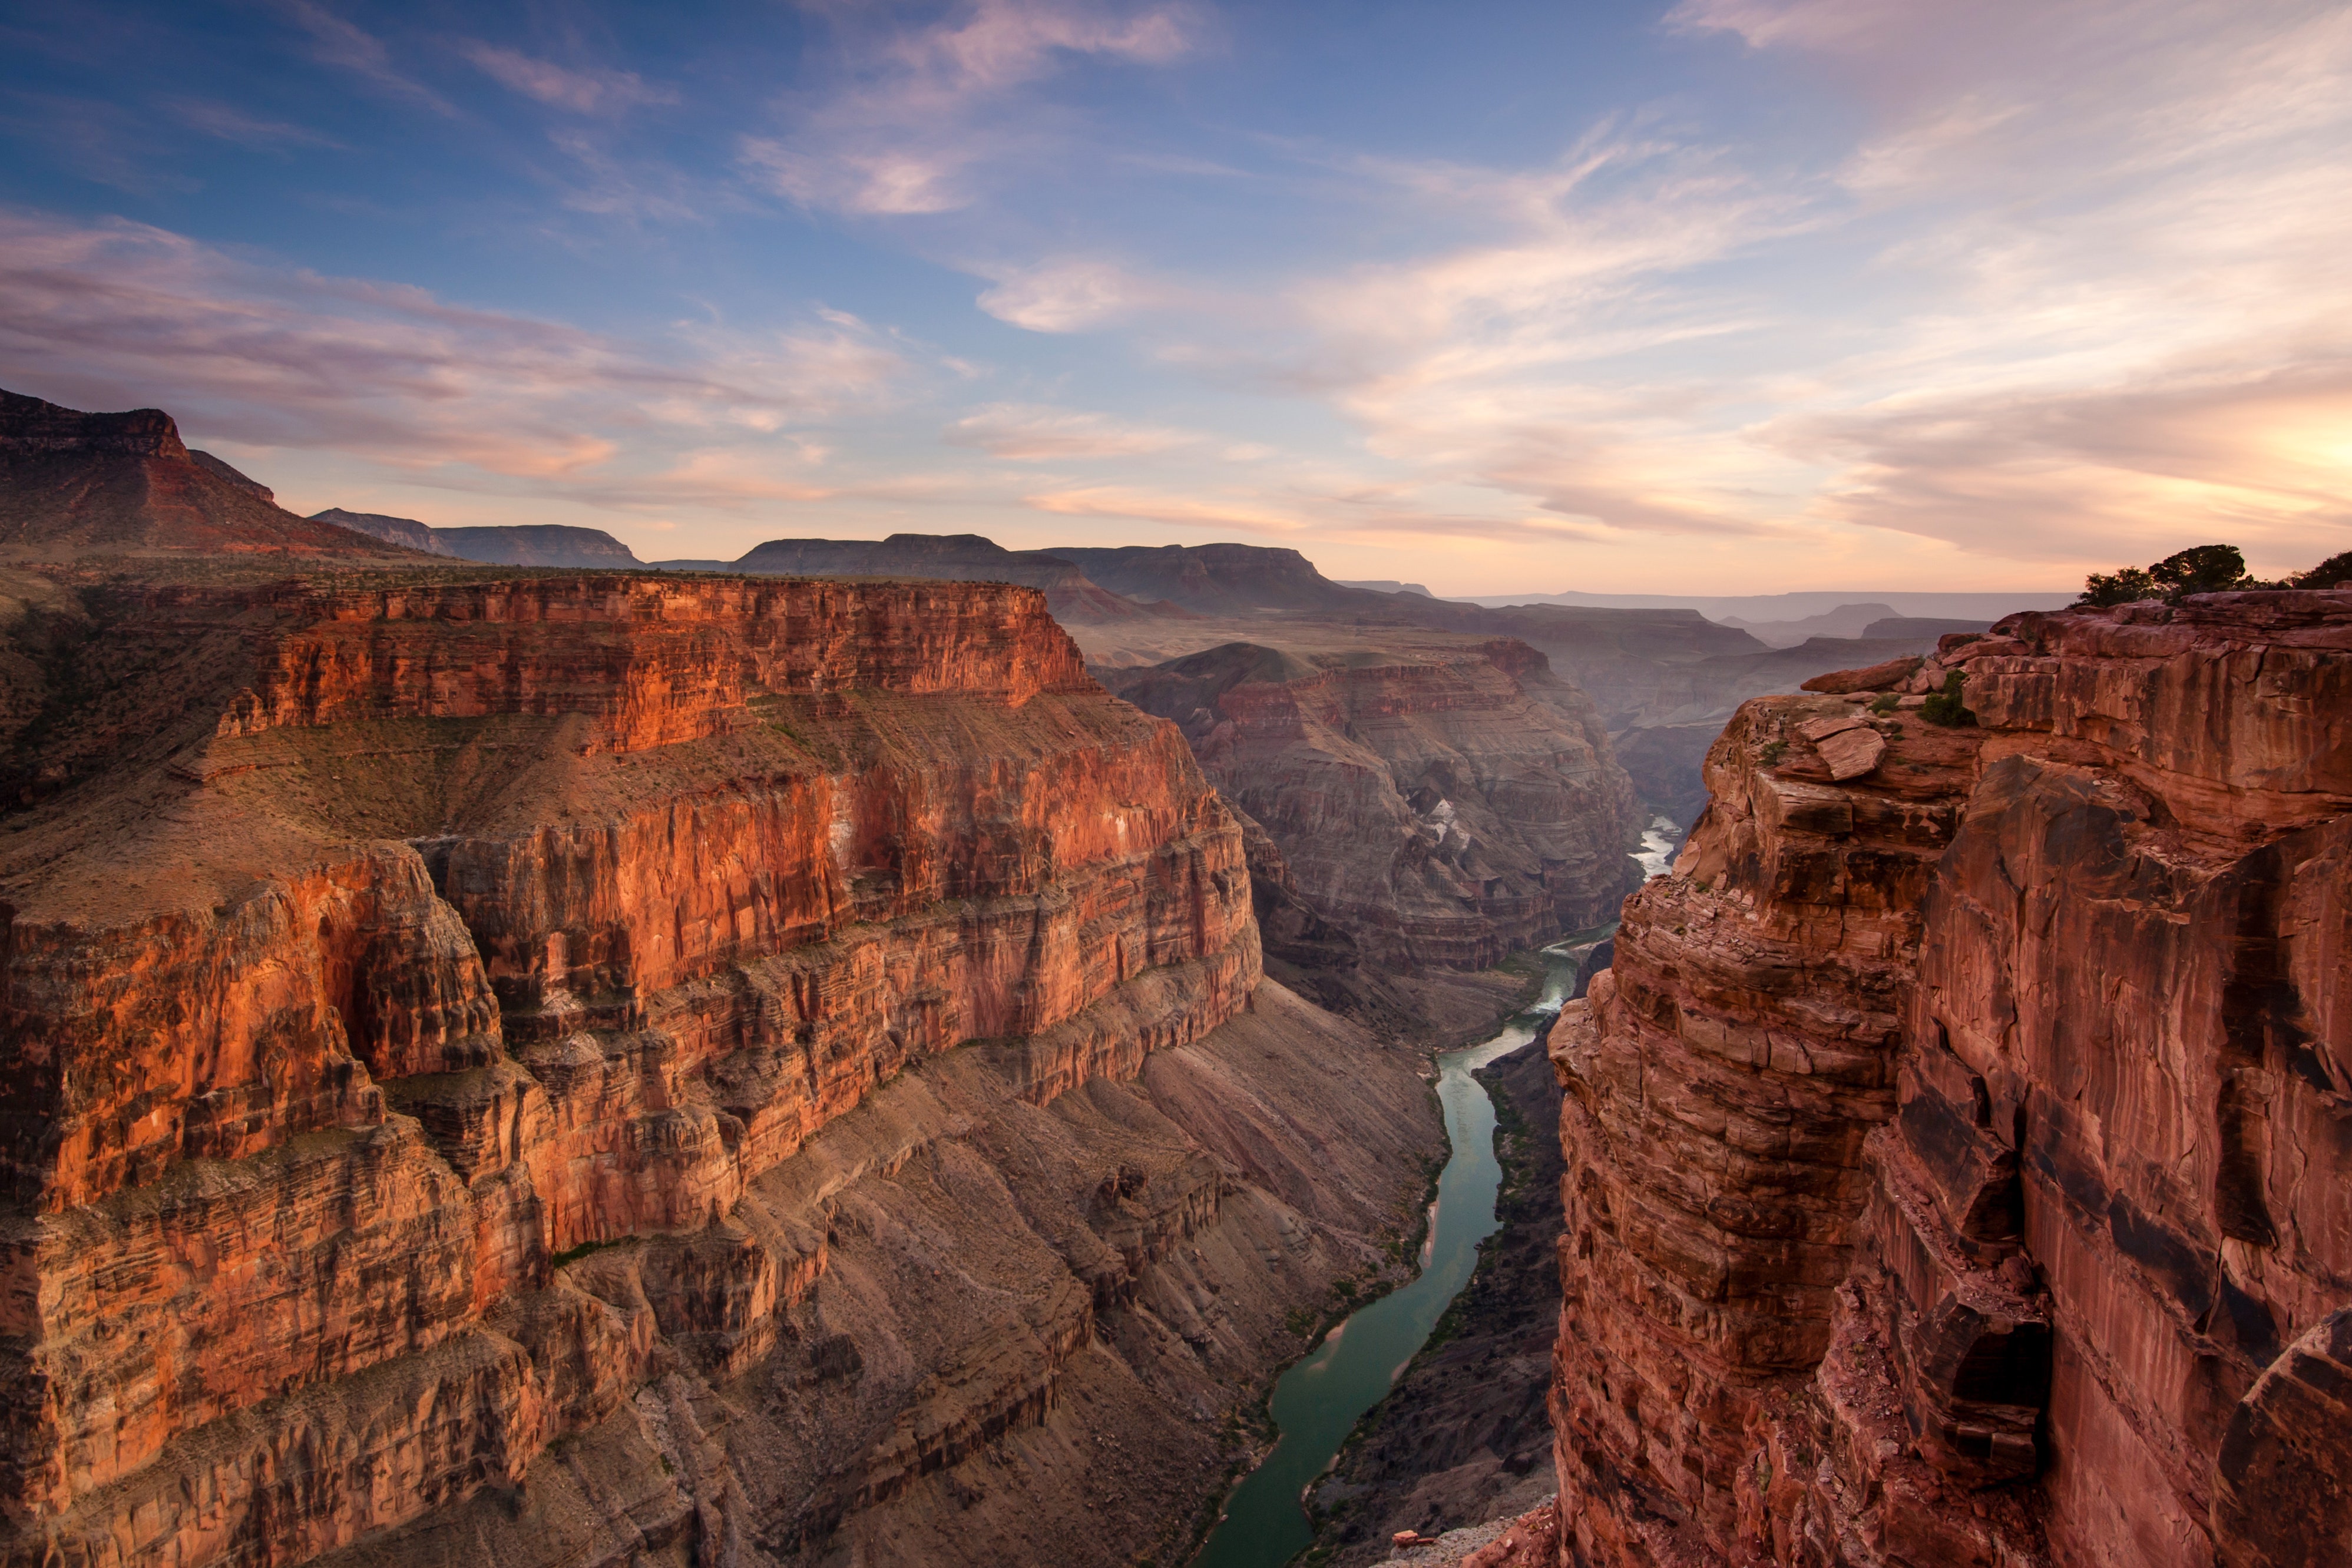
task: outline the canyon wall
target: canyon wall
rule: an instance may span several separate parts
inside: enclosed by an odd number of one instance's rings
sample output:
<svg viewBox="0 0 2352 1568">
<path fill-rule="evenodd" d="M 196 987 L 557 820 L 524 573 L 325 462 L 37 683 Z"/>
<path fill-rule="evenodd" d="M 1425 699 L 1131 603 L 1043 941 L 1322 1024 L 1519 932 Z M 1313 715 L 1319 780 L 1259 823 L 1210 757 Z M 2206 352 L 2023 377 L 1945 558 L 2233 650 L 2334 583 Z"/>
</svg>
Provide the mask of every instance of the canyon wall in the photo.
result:
<svg viewBox="0 0 2352 1568">
<path fill-rule="evenodd" d="M 2027 614 L 1809 694 L 1748 702 L 1707 758 L 1712 803 L 1674 869 L 1628 900 L 1611 969 L 1561 1015 L 1547 1043 L 1563 1085 L 1563 1303 L 1551 1390 L 1562 1563 L 2278 1567 L 2352 1560 L 2352 593 L 2231 594 L 2102 610 Z M 1924 723 L 1922 702 L 1957 671 L 1973 724 Z"/>
<path fill-rule="evenodd" d="M 1334 627 L 1323 641 L 1296 636 L 1278 646 L 1238 642 L 1146 668 L 1108 672 L 1121 696 L 1177 723 L 1219 793 L 1263 827 L 1286 867 L 1288 890 L 1348 936 L 1368 962 L 1391 967 L 1476 969 L 1610 916 L 1635 872 L 1626 855 L 1637 828 L 1631 787 L 1591 704 L 1523 643 L 1400 633 L 1379 642 Z"/>
<path fill-rule="evenodd" d="M 1372 1256 L 1430 1133 L 1412 1068 L 1262 983 L 1241 835 L 1175 733 L 1096 687 L 1036 591 L 991 584 L 352 574 L 229 588 L 92 582 L 69 590 L 83 633 L 11 646 L 48 693 L 10 737 L 29 791 L 0 837 L 0 1562 L 90 1564 L 295 1563 L 338 1550 L 465 1561 L 492 1534 L 515 1562 L 784 1561 L 956 1490 L 960 1464 L 1027 1464 L 1043 1498 L 1077 1471 L 1003 1446 L 1114 1437 L 1063 1410 L 1070 1381 L 1108 1400 L 1147 1386 L 1212 1465 L 1220 1399 L 1285 1352 L 1284 1311 Z M 1213 1478 L 1174 1471 L 1121 1501 L 1136 1528 L 1160 1531 Z M 1018 1540 L 1002 1500 L 974 1542 Z"/>
</svg>

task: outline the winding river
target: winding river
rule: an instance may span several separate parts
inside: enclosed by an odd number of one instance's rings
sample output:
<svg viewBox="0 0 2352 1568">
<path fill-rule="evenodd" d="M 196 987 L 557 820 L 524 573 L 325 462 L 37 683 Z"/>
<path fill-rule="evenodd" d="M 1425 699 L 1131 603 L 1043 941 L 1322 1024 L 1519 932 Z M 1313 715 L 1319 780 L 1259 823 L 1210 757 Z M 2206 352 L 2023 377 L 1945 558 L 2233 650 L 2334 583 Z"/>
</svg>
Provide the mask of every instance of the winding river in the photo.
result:
<svg viewBox="0 0 2352 1568">
<path fill-rule="evenodd" d="M 1472 1072 L 1527 1045 L 1573 987 L 1577 959 L 1587 945 L 1564 943 L 1546 951 L 1550 969 L 1539 999 L 1482 1045 L 1437 1056 L 1437 1086 L 1452 1151 L 1439 1181 L 1419 1274 L 1411 1283 L 1354 1312 L 1279 1379 L 1271 1400 L 1280 1436 L 1276 1447 L 1229 1497 L 1224 1516 L 1193 1561 L 1192 1568 L 1277 1568 L 1312 1542 L 1301 1494 L 1328 1467 L 1358 1421 L 1387 1394 L 1473 1271 L 1479 1244 L 1497 1228 L 1494 1209 L 1501 1175 L 1494 1147 L 1495 1107 Z"/>
</svg>

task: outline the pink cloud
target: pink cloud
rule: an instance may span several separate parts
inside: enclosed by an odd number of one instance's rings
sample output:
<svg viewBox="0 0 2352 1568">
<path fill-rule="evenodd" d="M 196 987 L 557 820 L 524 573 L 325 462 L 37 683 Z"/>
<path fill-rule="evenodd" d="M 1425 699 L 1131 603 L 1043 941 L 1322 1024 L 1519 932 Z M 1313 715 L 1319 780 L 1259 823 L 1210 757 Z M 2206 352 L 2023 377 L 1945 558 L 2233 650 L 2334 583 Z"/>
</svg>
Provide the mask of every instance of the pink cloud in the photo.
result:
<svg viewBox="0 0 2352 1568">
<path fill-rule="evenodd" d="M 452 304 L 412 287 L 273 268 L 147 226 L 0 214 L 0 361 L 13 387 L 85 406 L 166 405 L 201 435 L 259 446 L 331 448 L 413 468 L 458 464 L 512 477 L 562 477 L 605 462 L 622 449 L 720 429 L 753 434 L 883 398 L 906 366 L 900 353 L 852 317 L 816 321 L 795 332 L 751 337 L 689 329 L 667 342 L 635 343 L 558 323 Z"/>
</svg>

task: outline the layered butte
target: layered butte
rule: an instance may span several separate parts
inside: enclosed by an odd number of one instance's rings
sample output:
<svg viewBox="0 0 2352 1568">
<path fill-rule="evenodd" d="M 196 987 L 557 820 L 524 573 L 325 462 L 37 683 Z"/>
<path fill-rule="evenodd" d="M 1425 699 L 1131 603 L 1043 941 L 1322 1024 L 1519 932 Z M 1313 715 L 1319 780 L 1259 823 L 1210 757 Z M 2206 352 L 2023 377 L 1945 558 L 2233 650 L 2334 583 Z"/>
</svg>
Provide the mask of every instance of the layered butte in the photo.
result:
<svg viewBox="0 0 2352 1568">
<path fill-rule="evenodd" d="M 1543 655 L 1514 639 L 1327 628 L 1292 632 L 1279 641 L 1232 643 L 1156 666 L 1108 672 L 1121 696 L 1177 723 L 1219 793 L 1263 827 L 1286 867 L 1285 881 L 1318 916 L 1349 932 L 1368 961 L 1387 967 L 1475 969 L 1612 916 L 1634 868 L 1626 855 L 1639 828 L 1632 789 L 1592 705 L 1577 688 L 1553 675 Z"/>
<path fill-rule="evenodd" d="M 721 1549 L 790 1557 L 1055 1403 L 1057 1376 L 1157 1262 L 1227 1220 L 1317 1293 L 1340 1266 L 1316 1207 L 1368 1234 L 1378 1205 L 1234 1184 L 1238 1169 L 1284 1191 L 1282 1145 L 1245 1132 L 1286 1101 L 1192 1053 L 1125 1112 L 1100 1094 L 1249 1008 L 1260 972 L 1241 836 L 1173 730 L 1102 692 L 1034 590 L 999 585 L 455 573 L 187 588 L 91 577 L 45 589 L 43 635 L 11 647 L 47 695 L 11 721 L 23 808 L 0 839 L 0 1493 L 10 1563 L 288 1563 L 372 1541 L 489 1490 L 510 1522 L 554 1493 L 571 1500 L 533 1528 L 552 1561 L 713 1561 Z M 929 1280 L 841 1286 L 857 1299 L 950 1293 L 934 1327 L 1000 1303 L 961 1339 L 897 1329 L 887 1365 L 845 1305 L 827 1331 L 807 1304 L 846 1247 L 923 1230 L 922 1207 L 880 1193 L 919 1154 L 929 1176 L 1006 1223 L 949 1255 L 1013 1276 L 941 1286 L 940 1240 L 875 1255 L 930 1258 Z M 730 1458 L 709 1392 L 754 1372 L 814 1401 L 862 1388 L 803 1468 L 776 1431 Z M 1417 1088 L 1400 1068 L 1367 1100 L 1399 1130 L 1360 1135 L 1369 1187 L 1419 1158 Z M 1222 1164 L 1176 1126 L 1206 1116 L 1244 1151 Z M 953 1072 L 902 1092 L 883 1086 L 965 1044 Z M 1259 1302 L 1249 1354 L 1266 1353 L 1281 1307 Z M 1226 1315 L 1191 1308 L 1207 1357 Z M 559 1440 L 606 1455 L 558 1464 Z"/>
<path fill-rule="evenodd" d="M 2253 593 L 2008 618 L 1989 636 L 1946 637 L 1940 652 L 1745 705 L 1707 759 L 1712 804 L 1675 868 L 1628 901 L 1612 972 L 1560 1016 L 1549 1046 L 1565 1087 L 1563 1304 L 1552 1394 L 1563 1561 L 1578 1564 L 2263 1565 L 2337 1562 L 2352 1554 L 2352 594 Z M 1973 723 L 1927 724 L 1920 705 L 1956 672 Z"/>
</svg>

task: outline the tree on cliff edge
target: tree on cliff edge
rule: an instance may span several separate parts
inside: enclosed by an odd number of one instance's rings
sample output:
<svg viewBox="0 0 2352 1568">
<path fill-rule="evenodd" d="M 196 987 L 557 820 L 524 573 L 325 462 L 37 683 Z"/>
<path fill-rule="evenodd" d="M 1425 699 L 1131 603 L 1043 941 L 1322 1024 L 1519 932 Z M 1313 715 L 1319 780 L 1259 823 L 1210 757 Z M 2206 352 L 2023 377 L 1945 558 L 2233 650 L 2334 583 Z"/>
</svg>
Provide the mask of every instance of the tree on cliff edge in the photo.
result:
<svg viewBox="0 0 2352 1568">
<path fill-rule="evenodd" d="M 2210 544 L 2180 551 L 2146 568 L 2121 566 L 2113 574 L 2089 575 L 2077 606 L 2105 607 L 2158 597 L 2175 605 L 2189 595 L 2252 589 L 2320 589 L 2352 586 L 2352 552 L 2338 552 L 2308 570 L 2278 582 L 2265 582 L 2248 574 L 2241 551 L 2231 544 Z"/>
</svg>

